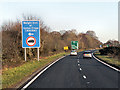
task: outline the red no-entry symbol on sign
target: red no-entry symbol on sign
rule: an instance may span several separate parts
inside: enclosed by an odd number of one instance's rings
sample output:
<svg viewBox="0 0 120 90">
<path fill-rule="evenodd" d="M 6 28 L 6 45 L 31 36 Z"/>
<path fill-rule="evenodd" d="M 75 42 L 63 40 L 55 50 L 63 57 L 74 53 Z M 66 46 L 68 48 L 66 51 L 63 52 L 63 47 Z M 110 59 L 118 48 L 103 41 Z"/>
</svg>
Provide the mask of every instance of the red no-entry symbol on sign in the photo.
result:
<svg viewBox="0 0 120 90">
<path fill-rule="evenodd" d="M 26 39 L 26 44 L 29 46 L 34 46 L 36 43 L 36 39 L 33 37 L 31 36 Z"/>
</svg>

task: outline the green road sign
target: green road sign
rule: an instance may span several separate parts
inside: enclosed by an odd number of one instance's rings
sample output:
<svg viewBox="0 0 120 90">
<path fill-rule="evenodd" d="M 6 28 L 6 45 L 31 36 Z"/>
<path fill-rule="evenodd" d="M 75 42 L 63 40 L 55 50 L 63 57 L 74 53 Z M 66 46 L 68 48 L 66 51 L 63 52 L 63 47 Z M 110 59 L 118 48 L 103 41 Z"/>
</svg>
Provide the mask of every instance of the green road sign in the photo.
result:
<svg viewBox="0 0 120 90">
<path fill-rule="evenodd" d="M 106 46 L 109 47 L 109 45 Z"/>
<path fill-rule="evenodd" d="M 78 49 L 78 41 L 71 41 L 71 48 L 74 49 Z"/>
</svg>

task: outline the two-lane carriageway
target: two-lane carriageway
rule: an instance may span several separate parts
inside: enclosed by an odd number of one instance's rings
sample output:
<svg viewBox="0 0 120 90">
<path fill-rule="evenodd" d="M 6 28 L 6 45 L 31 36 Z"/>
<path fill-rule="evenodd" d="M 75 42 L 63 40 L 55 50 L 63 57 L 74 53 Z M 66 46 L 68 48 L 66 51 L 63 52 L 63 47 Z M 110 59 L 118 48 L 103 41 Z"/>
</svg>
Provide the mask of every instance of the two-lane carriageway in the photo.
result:
<svg viewBox="0 0 120 90">
<path fill-rule="evenodd" d="M 84 52 L 80 52 L 79 51 L 78 56 L 69 56 L 69 55 L 63 58 L 57 62 L 49 68 L 44 72 L 36 79 L 29 85 L 28 86 L 27 88 L 118 88 L 119 79 L 118 77 L 120 74 L 119 72 L 114 70 L 103 64 L 94 59 L 95 58 L 89 59 L 83 59 L 82 53 Z"/>
</svg>

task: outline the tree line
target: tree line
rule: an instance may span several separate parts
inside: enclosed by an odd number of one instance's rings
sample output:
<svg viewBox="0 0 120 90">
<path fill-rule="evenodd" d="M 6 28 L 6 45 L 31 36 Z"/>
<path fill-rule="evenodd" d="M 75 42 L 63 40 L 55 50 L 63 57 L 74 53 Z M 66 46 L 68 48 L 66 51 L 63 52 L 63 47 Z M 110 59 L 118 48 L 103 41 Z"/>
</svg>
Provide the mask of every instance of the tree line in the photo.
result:
<svg viewBox="0 0 120 90">
<path fill-rule="evenodd" d="M 79 45 L 79 49 L 86 49 L 99 47 L 100 44 L 102 44 L 98 39 L 94 31 L 88 31 L 85 33 L 77 33 L 77 30 L 73 29 L 69 30 L 51 31 L 51 29 L 46 25 L 44 23 L 41 19 L 39 19 L 40 21 L 40 42 L 41 46 L 39 50 L 40 52 L 40 56 L 45 56 L 52 55 L 56 53 L 62 52 L 64 51 L 63 47 L 66 46 L 70 47 L 69 48 L 70 51 L 71 49 L 71 41 L 78 41 Z M 2 35 L 2 58 L 3 66 L 11 67 L 12 66 L 17 66 L 23 63 L 24 61 L 24 49 L 22 47 L 22 35 L 21 22 L 20 20 L 16 20 L 18 21 L 6 23 L 2 25 L 1 29 Z M 27 57 L 30 61 L 33 58 L 37 57 L 37 49 L 33 48 L 27 48 Z M 38 18 L 30 16 L 24 16 L 23 19 L 26 20 L 38 20 Z"/>
</svg>

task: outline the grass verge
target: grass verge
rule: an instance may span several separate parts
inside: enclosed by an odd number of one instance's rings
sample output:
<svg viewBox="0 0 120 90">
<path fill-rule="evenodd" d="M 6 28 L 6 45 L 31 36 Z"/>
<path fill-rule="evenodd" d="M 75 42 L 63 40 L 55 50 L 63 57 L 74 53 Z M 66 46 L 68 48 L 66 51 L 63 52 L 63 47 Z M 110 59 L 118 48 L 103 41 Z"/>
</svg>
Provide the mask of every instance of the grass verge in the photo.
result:
<svg viewBox="0 0 120 90">
<path fill-rule="evenodd" d="M 96 55 L 94 56 L 96 56 L 102 60 L 112 65 L 114 65 L 120 68 L 120 61 L 118 59 L 110 57 L 111 56 L 105 55 L 100 55 L 100 53 L 98 52 L 93 53 Z"/>
<path fill-rule="evenodd" d="M 26 62 L 22 65 L 18 67 L 12 68 L 8 69 L 10 68 L 8 68 L 2 72 L 2 86 L 3 90 L 5 88 L 15 88 L 13 86 L 18 83 L 25 79 L 27 77 L 31 75 L 32 75 L 33 72 L 37 71 L 37 70 L 42 68 L 55 60 L 55 59 L 60 58 L 60 57 L 65 55 L 67 53 L 61 53 L 59 54 L 54 55 L 44 58 L 45 59 L 40 59 L 39 63 L 37 60 L 38 59 L 36 59 Z"/>
</svg>

